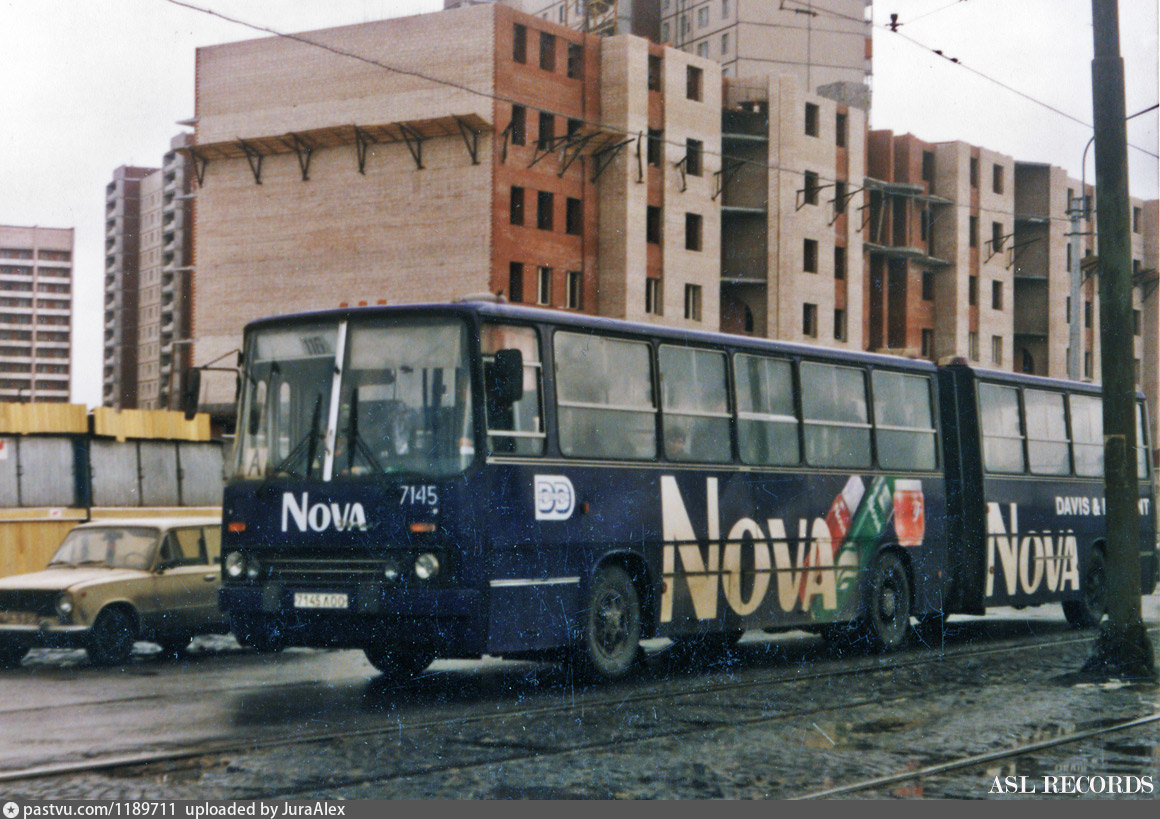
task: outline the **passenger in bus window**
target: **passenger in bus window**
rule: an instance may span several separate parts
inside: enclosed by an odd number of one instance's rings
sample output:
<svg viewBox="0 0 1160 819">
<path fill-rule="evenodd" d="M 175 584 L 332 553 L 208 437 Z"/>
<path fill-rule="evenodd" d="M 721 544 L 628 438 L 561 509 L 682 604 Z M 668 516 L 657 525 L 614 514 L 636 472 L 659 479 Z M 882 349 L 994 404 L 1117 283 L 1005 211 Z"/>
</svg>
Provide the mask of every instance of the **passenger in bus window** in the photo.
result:
<svg viewBox="0 0 1160 819">
<path fill-rule="evenodd" d="M 673 424 L 666 428 L 665 434 L 666 456 L 673 460 L 687 460 L 689 456 L 688 436 L 686 431 L 681 425 Z"/>
</svg>

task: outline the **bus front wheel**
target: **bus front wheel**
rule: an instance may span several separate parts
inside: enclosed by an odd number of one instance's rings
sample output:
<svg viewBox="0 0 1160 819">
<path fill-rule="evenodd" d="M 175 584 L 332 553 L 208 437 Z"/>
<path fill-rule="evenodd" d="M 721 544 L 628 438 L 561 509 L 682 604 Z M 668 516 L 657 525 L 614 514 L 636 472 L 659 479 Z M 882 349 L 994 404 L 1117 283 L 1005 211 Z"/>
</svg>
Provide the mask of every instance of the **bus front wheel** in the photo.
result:
<svg viewBox="0 0 1160 819">
<path fill-rule="evenodd" d="M 872 647 L 879 651 L 892 651 L 903 647 L 910 636 L 911 594 L 909 578 L 905 566 L 900 558 L 892 552 L 884 552 L 878 557 L 873 566 L 864 624 L 864 628 Z"/>
<path fill-rule="evenodd" d="M 608 680 L 618 679 L 628 674 L 637 656 L 641 631 L 641 617 L 639 596 L 629 575 L 619 566 L 605 566 L 599 570 L 593 582 L 584 616 L 582 642 L 573 650 L 573 660 L 584 676 Z"/>
<path fill-rule="evenodd" d="M 1093 627 L 1099 624 L 1107 610 L 1106 589 L 1106 571 L 1104 558 L 1100 551 L 1093 550 L 1090 555 L 1087 569 L 1083 577 L 1080 600 L 1062 602 L 1063 612 L 1068 623 L 1074 628 L 1080 629 Z"/>
<path fill-rule="evenodd" d="M 364 653 L 368 661 L 385 677 L 400 681 L 410 679 L 427 668 L 434 661 L 434 652 L 417 647 L 391 643 L 377 642 L 364 647 Z"/>
</svg>

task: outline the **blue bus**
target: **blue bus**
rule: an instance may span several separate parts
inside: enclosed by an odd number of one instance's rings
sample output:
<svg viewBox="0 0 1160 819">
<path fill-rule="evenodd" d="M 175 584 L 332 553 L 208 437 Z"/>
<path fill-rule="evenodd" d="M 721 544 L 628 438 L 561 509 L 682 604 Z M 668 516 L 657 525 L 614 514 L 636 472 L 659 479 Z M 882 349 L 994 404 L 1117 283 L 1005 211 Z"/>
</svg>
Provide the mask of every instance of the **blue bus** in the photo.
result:
<svg viewBox="0 0 1160 819">
<path fill-rule="evenodd" d="M 1102 435 L 1099 388 L 1067 382 L 743 337 L 658 327 L 481 300 L 450 304 L 353 308 L 265 319 L 247 325 L 240 366 L 237 436 L 224 491 L 222 606 L 239 641 L 266 651 L 288 645 L 360 648 L 384 675 L 414 675 L 436 658 L 567 658 L 592 677 L 617 678 L 629 672 L 645 638 L 727 645 L 748 629 L 809 629 L 837 639 L 855 634 L 888 651 L 906 643 L 913 626 L 995 606 L 1059 603 L 1077 627 L 1095 624 L 1104 613 Z M 1143 403 L 1139 410 L 1142 591 L 1156 585 L 1155 511 Z"/>
</svg>

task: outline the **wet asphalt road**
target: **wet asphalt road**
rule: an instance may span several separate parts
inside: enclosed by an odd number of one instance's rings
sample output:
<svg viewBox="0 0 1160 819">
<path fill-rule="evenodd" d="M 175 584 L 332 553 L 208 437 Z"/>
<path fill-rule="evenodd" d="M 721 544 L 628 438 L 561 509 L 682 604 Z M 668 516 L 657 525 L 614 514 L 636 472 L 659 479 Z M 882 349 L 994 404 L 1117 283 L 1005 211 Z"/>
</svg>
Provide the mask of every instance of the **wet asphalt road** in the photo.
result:
<svg viewBox="0 0 1160 819">
<path fill-rule="evenodd" d="M 387 686 L 357 651 L 292 651 L 266 657 L 240 650 L 230 639 L 204 639 L 182 661 L 163 660 L 145 643 L 125 669 L 89 667 L 82 652 L 35 652 L 20 669 L 0 675 L 0 771 L 141 751 L 329 732 L 325 742 L 213 753 L 157 766 L 0 783 L 4 797 L 237 798 L 785 798 L 1039 740 L 1160 710 L 1156 687 L 1067 683 L 1059 677 L 1077 669 L 1089 653 L 1091 634 L 1069 633 L 1056 606 L 1027 611 L 1001 610 L 987 619 L 953 618 L 945 656 L 911 652 L 906 667 L 885 671 L 879 658 L 841 654 L 807 634 L 749 635 L 728 659 L 698 663 L 657 645 L 637 678 L 609 687 L 580 687 L 555 667 L 493 661 L 436 663 L 422 679 L 404 686 Z M 850 794 L 860 798 L 931 796 L 991 799 L 995 776 L 1110 773 L 1151 777 L 1160 792 L 1156 723 L 1142 728 L 1016 759 Z M 965 655 L 968 649 L 1025 644 L 1039 634 L 1084 638 L 1064 645 Z M 1146 620 L 1157 623 L 1158 597 L 1146 598 Z"/>
</svg>

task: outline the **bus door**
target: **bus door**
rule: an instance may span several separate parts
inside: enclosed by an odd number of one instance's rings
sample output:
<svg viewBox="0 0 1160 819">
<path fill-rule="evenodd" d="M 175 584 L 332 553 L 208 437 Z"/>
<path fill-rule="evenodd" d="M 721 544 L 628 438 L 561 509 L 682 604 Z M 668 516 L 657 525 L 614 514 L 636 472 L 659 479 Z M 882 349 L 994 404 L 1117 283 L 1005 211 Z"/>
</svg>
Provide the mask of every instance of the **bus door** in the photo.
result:
<svg viewBox="0 0 1160 819">
<path fill-rule="evenodd" d="M 941 427 L 943 432 L 947 498 L 947 560 L 946 611 L 971 614 L 983 614 L 987 559 L 986 513 L 981 454 L 982 449 L 973 373 L 964 365 L 953 365 L 939 369 Z"/>
</svg>

